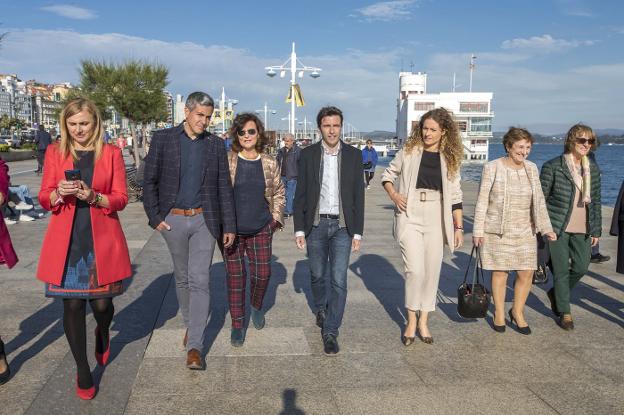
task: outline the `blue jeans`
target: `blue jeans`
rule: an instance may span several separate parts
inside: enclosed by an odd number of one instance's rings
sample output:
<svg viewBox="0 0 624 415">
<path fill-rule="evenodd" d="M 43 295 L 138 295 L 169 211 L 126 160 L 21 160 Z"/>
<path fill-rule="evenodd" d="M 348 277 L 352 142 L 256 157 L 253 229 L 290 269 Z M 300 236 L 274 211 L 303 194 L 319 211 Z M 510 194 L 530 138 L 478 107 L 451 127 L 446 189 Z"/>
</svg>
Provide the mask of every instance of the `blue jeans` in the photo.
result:
<svg viewBox="0 0 624 415">
<path fill-rule="evenodd" d="M 313 298 L 317 311 L 326 310 L 326 317 L 322 333 L 323 337 L 330 335 L 338 336 L 338 330 L 341 324 L 345 308 L 347 292 L 347 268 L 349 263 L 352 241 L 346 227 L 340 228 L 338 220 L 321 218 L 318 226 L 314 226 L 306 239 L 307 251 L 311 276 L 311 285 Z M 325 271 L 329 262 L 329 272 L 330 288 L 329 297 L 326 288 Z"/>
<path fill-rule="evenodd" d="M 285 188 L 286 198 L 286 205 L 285 209 L 284 214 L 289 215 L 293 215 L 293 202 L 296 190 L 297 178 L 288 180 L 284 177 L 280 177 Z"/>
</svg>

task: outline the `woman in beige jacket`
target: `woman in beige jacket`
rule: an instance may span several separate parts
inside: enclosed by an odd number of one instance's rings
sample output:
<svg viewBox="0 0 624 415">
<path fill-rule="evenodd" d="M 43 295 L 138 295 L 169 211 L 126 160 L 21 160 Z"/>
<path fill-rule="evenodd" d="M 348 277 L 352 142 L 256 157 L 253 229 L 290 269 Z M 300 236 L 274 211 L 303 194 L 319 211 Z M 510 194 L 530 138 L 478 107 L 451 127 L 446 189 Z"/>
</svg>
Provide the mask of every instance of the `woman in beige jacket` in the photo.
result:
<svg viewBox="0 0 624 415">
<path fill-rule="evenodd" d="M 530 327 L 525 321 L 523 312 L 525 303 L 531 288 L 533 274 L 537 266 L 537 244 L 535 234 L 540 232 L 551 240 L 556 240 L 548 215 L 536 165 L 527 160 L 534 140 L 530 133 L 524 129 L 511 127 L 502 139 L 507 155 L 484 165 L 475 212 L 473 234 L 473 244 L 480 247 L 484 270 L 492 270 L 492 293 L 496 311 L 493 326 L 497 332 L 505 332 L 505 315 L 504 311 L 507 275 L 511 271 L 516 271 L 517 277 L 514 286 L 514 303 L 509 311 L 510 323 L 515 322 L 519 332 L 527 335 L 531 333 Z"/>
<path fill-rule="evenodd" d="M 460 167 L 463 155 L 463 148 L 457 127 L 450 113 L 441 107 L 425 113 L 403 148 L 399 151 L 382 176 L 382 184 L 396 207 L 394 219 L 394 236 L 400 245 L 405 269 L 405 305 L 407 309 L 407 325 L 401 338 L 406 347 L 413 343 L 417 330 L 422 341 L 429 344 L 434 343 L 428 327 L 428 313 L 435 310 L 444 244 L 448 245 L 452 252 L 463 244 L 462 197 L 460 182 Z"/>
<path fill-rule="evenodd" d="M 265 317 L 262 305 L 271 274 L 272 238 L 276 229 L 283 227 L 283 213 L 285 205 L 285 191 L 281 180 L 280 169 L 276 160 L 263 152 L 268 140 L 265 136 L 263 124 L 254 113 L 241 113 L 234 119 L 230 134 L 233 139 L 232 151 L 228 153 L 228 159 L 235 203 L 237 230 L 235 241 L 231 246 L 224 248 L 227 277 L 229 308 L 232 321 L 231 344 L 237 347 L 243 346 L 245 338 L 244 324 L 245 320 L 246 284 L 247 280 L 244 256 L 248 257 L 250 273 L 251 320 L 257 331 L 265 326 Z"/>
</svg>

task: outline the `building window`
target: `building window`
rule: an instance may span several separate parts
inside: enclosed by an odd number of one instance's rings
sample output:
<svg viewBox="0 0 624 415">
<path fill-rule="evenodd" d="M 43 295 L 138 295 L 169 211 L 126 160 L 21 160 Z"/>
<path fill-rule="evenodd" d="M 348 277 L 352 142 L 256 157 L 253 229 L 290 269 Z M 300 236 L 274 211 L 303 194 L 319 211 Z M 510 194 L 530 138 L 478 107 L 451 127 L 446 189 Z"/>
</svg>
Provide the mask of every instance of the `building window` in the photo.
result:
<svg viewBox="0 0 624 415">
<path fill-rule="evenodd" d="M 473 117 L 470 121 L 470 132 L 491 132 L 491 118 L 485 117 Z"/>
<path fill-rule="evenodd" d="M 488 113 L 488 108 L 489 106 L 487 102 L 460 102 L 460 112 L 471 112 L 484 113 Z"/>
<path fill-rule="evenodd" d="M 457 125 L 460 132 L 466 132 L 467 130 L 467 121 L 457 121 Z"/>
<path fill-rule="evenodd" d="M 433 102 L 415 102 L 414 105 L 414 110 L 419 111 L 427 111 L 431 110 L 435 108 L 435 103 Z"/>
</svg>

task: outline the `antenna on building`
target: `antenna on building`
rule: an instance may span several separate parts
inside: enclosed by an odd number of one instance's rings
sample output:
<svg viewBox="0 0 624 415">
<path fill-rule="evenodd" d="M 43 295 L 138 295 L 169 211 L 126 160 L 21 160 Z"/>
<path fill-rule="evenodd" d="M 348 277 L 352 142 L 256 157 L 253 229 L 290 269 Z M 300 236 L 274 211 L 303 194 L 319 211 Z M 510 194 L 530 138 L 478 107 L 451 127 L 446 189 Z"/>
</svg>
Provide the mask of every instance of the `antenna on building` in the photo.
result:
<svg viewBox="0 0 624 415">
<path fill-rule="evenodd" d="M 471 54 L 470 62 L 469 67 L 470 71 L 470 75 L 469 92 L 472 92 L 473 76 L 474 69 L 475 67 L 475 62 L 476 56 L 473 54 Z"/>
<path fill-rule="evenodd" d="M 414 70 L 413 72 L 414 67 L 414 63 L 412 60 L 410 64 L 410 69 L 413 74 Z"/>
</svg>

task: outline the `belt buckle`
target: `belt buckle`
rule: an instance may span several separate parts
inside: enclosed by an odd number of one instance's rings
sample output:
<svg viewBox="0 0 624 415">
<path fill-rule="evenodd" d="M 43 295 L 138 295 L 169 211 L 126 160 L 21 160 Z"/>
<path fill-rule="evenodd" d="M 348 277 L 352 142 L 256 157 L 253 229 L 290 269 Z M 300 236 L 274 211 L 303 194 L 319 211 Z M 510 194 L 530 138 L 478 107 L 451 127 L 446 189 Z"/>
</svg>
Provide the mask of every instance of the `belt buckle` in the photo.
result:
<svg viewBox="0 0 624 415">
<path fill-rule="evenodd" d="M 427 200 L 426 196 L 426 192 L 422 191 L 420 193 L 420 201 L 423 202 Z"/>
<path fill-rule="evenodd" d="M 190 211 L 190 216 L 194 216 L 198 213 L 196 213 L 196 208 L 191 208 Z"/>
</svg>

